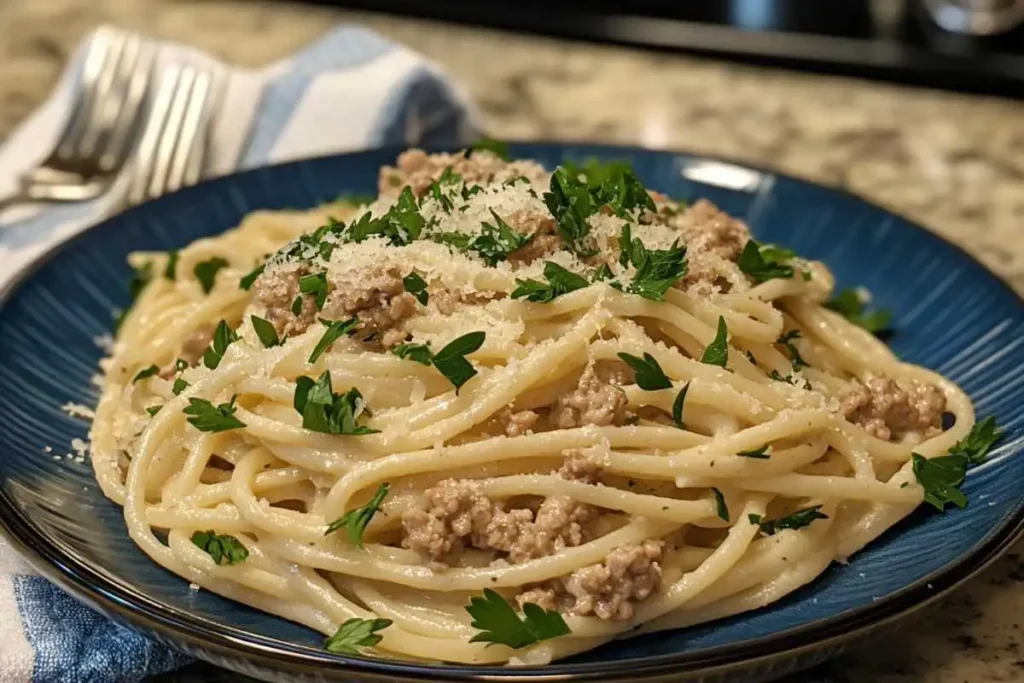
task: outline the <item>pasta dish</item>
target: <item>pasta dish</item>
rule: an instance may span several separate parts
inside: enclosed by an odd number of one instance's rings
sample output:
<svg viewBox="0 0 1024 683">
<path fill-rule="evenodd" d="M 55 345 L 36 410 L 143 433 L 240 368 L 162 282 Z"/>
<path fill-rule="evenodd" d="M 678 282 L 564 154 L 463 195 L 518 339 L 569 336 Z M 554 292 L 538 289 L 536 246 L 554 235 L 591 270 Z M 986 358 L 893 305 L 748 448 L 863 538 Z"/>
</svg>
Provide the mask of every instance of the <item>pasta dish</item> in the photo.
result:
<svg viewBox="0 0 1024 683">
<path fill-rule="evenodd" d="M 877 335 L 889 322 L 862 290 L 837 293 L 826 265 L 754 239 L 745 224 L 702 199 L 688 205 L 645 187 L 625 163 L 567 164 L 551 171 L 491 145 L 451 155 L 409 150 L 380 172 L 378 198 L 343 198 L 310 211 L 255 211 L 235 229 L 172 252 L 132 254 L 134 303 L 120 323 L 91 432 L 94 472 L 106 496 L 122 506 L 130 536 L 151 559 L 198 587 L 321 631 L 328 649 L 342 654 L 476 664 L 544 664 L 628 635 L 697 624 L 765 606 L 813 580 L 834 561 L 843 562 L 925 501 L 936 508 L 967 505 L 958 485 L 1000 435 L 991 419 L 976 422 L 970 398 L 942 375 L 899 361 Z"/>
</svg>

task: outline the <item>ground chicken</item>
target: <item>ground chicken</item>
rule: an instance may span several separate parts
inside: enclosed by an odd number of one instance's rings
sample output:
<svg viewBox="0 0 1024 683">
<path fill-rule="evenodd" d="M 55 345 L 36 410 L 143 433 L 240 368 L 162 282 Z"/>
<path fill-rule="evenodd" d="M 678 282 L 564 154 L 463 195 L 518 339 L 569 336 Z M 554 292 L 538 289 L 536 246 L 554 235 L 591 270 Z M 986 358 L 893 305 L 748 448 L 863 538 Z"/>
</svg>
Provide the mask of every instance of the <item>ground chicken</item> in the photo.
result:
<svg viewBox="0 0 1024 683">
<path fill-rule="evenodd" d="M 683 243 L 687 245 L 688 253 L 711 252 L 731 261 L 735 261 L 752 235 L 746 226 L 740 221 L 723 212 L 712 203 L 704 199 L 699 199 L 684 212 L 674 219 L 672 223 L 678 227 L 681 233 Z"/>
<path fill-rule="evenodd" d="M 476 292 L 463 292 L 459 290 L 437 289 L 431 289 L 429 303 L 433 304 L 442 315 L 452 315 L 461 305 L 473 306 L 482 305 L 494 300 L 498 300 L 507 297 L 507 292 L 482 291 Z"/>
<path fill-rule="evenodd" d="M 533 236 L 530 242 L 521 248 L 509 254 L 508 261 L 514 268 L 531 263 L 536 260 L 546 258 L 562 248 L 562 242 L 557 230 L 557 224 L 550 214 L 542 214 L 534 212 L 515 211 L 505 218 L 506 222 L 519 233 Z"/>
<path fill-rule="evenodd" d="M 842 413 L 847 420 L 864 428 L 869 434 L 886 441 L 899 439 L 909 432 L 921 433 L 925 436 L 935 435 L 941 428 L 941 420 L 946 407 L 945 396 L 938 387 L 911 379 L 894 380 L 886 376 L 869 379 L 865 384 L 858 383 L 841 398 Z"/>
<path fill-rule="evenodd" d="M 517 437 L 530 433 L 533 427 L 539 419 L 540 415 L 532 410 L 526 410 L 513 413 L 510 409 L 507 408 L 498 414 L 497 419 L 505 435 L 512 437 Z"/>
<path fill-rule="evenodd" d="M 527 508 L 505 509 L 503 504 L 493 502 L 482 493 L 479 483 L 471 480 L 445 480 L 424 492 L 424 506 L 412 508 L 403 513 L 403 546 L 427 556 L 437 563 L 441 563 L 467 546 L 505 553 L 510 562 L 515 563 L 549 555 L 562 549 L 584 543 L 589 537 L 588 525 L 598 516 L 598 510 L 592 506 L 579 503 L 565 496 L 553 496 L 544 500 L 535 513 Z"/>
<path fill-rule="evenodd" d="M 211 326 L 205 326 L 195 331 L 186 337 L 180 349 L 177 357 L 185 361 L 191 366 L 196 365 L 210 346 L 212 342 L 215 328 Z M 172 361 L 160 370 L 159 375 L 162 379 L 169 380 L 175 376 L 178 370 L 176 361 Z"/>
<path fill-rule="evenodd" d="M 296 298 L 300 295 L 299 280 L 309 273 L 303 265 L 286 265 L 280 267 L 266 270 L 257 278 L 253 286 L 254 297 L 266 308 L 265 318 L 274 325 L 279 336 L 295 336 L 306 331 L 316 319 L 318 314 L 314 296 L 302 296 L 302 308 L 297 316 L 292 311 L 292 306 Z"/>
<path fill-rule="evenodd" d="M 576 387 L 572 392 L 560 395 L 552 406 L 549 421 L 557 429 L 568 429 L 586 425 L 606 426 L 611 425 L 621 425 L 628 417 L 627 409 L 628 399 L 619 385 L 610 380 L 602 380 L 595 369 L 595 365 L 592 361 L 587 366 L 580 378 Z"/>
<path fill-rule="evenodd" d="M 520 606 L 528 602 L 537 604 L 546 609 L 553 609 L 580 616 L 593 615 L 606 620 L 627 620 L 633 617 L 635 604 L 646 599 L 660 589 L 662 576 L 660 563 L 664 550 L 663 541 L 647 540 L 639 544 L 623 546 L 613 550 L 603 562 L 578 569 L 569 576 L 529 588 L 516 598 Z"/>
<path fill-rule="evenodd" d="M 602 471 L 601 467 L 592 461 L 579 449 L 570 449 L 563 452 L 563 463 L 557 472 L 561 478 L 571 481 L 578 481 L 589 484 L 596 483 Z"/>
<path fill-rule="evenodd" d="M 381 195 L 397 196 L 403 187 L 408 185 L 417 196 L 423 195 L 432 183 L 439 178 L 446 168 L 451 167 L 468 185 L 477 184 L 484 185 L 524 176 L 533 181 L 543 181 L 549 174 L 540 164 L 530 160 L 506 161 L 492 153 L 484 151 L 469 154 L 462 152 L 455 154 L 429 154 L 419 149 L 411 149 L 399 155 L 395 167 L 383 166 L 380 172 L 378 185 Z"/>
<path fill-rule="evenodd" d="M 323 317 L 331 320 L 344 319 L 356 316 L 360 319 L 360 336 L 364 338 L 374 337 L 383 349 L 390 348 L 405 340 L 405 332 L 396 328 L 402 321 L 414 315 L 420 305 L 413 295 L 405 291 L 401 271 L 395 266 L 377 268 L 367 273 L 360 273 L 355 286 L 337 286 L 329 294 L 322 313 Z"/>
</svg>

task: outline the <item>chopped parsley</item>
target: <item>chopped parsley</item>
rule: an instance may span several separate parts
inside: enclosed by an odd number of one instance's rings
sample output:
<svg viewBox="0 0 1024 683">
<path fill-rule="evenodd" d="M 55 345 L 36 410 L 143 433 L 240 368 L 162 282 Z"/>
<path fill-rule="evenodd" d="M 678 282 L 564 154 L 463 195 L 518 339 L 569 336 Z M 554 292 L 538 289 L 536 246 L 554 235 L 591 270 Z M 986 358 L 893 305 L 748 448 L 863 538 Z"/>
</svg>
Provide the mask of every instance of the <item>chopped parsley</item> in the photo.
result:
<svg viewBox="0 0 1024 683">
<path fill-rule="evenodd" d="M 191 539 L 192 543 L 210 555 L 216 565 L 232 565 L 244 562 L 249 556 L 248 550 L 236 537 L 229 535 L 220 535 L 211 530 L 209 531 L 197 531 L 192 534 Z"/>
<path fill-rule="evenodd" d="M 298 294 L 292 302 L 290 309 L 294 315 L 299 316 L 302 312 L 304 304 L 303 299 L 301 294 Z"/>
<path fill-rule="evenodd" d="M 172 387 L 172 391 L 174 395 L 179 395 L 186 389 L 190 386 L 188 382 L 183 379 L 179 377 L 175 379 Z"/>
<path fill-rule="evenodd" d="M 502 141 L 491 138 L 485 136 L 473 143 L 470 148 L 471 152 L 488 151 L 506 161 L 511 159 L 508 144 Z"/>
<path fill-rule="evenodd" d="M 299 280 L 299 291 L 303 294 L 313 295 L 315 298 L 315 302 L 317 310 L 321 310 L 326 302 L 328 291 L 327 275 L 325 270 L 318 273 L 302 276 Z"/>
<path fill-rule="evenodd" d="M 793 370 L 798 371 L 804 367 L 809 367 L 809 364 L 804 360 L 793 342 L 793 340 L 802 338 L 799 330 L 794 329 L 783 334 L 776 342 L 784 346 L 790 355 Z"/>
<path fill-rule="evenodd" d="M 371 619 L 351 618 L 341 624 L 335 634 L 327 638 L 324 643 L 324 648 L 331 652 L 356 656 L 361 654 L 360 648 L 376 646 L 383 638 L 378 632 L 392 625 L 392 620 L 380 618 Z"/>
<path fill-rule="evenodd" d="M 483 597 L 475 596 L 470 599 L 470 604 L 464 608 L 473 618 L 471 626 L 481 630 L 469 641 L 503 644 L 514 649 L 519 649 L 540 641 L 566 635 L 571 632 L 560 613 L 553 610 L 546 610 L 533 603 L 523 604 L 523 619 L 519 616 L 512 606 L 498 593 L 488 588 L 484 589 Z"/>
<path fill-rule="evenodd" d="M 266 264 L 261 264 L 240 279 L 239 284 L 240 289 L 249 290 L 258 278 L 264 271 L 266 267 Z"/>
<path fill-rule="evenodd" d="M 367 526 L 379 508 L 390 488 L 388 483 L 383 483 L 378 488 L 372 499 L 365 505 L 346 512 L 343 516 L 330 524 L 324 534 L 325 536 L 344 528 L 349 543 L 360 548 L 364 547 L 362 537 Z"/>
<path fill-rule="evenodd" d="M 776 370 L 772 370 L 769 376 L 772 380 L 783 382 L 795 386 L 799 386 L 792 374 L 782 375 Z M 809 381 L 803 379 L 803 389 L 808 390 L 812 389 Z"/>
<path fill-rule="evenodd" d="M 564 294 L 587 287 L 590 283 L 583 277 L 570 271 L 554 262 L 545 262 L 543 273 L 547 281 L 546 283 L 531 279 L 516 280 L 517 286 L 510 296 L 513 298 L 523 298 L 532 302 L 547 303 Z"/>
<path fill-rule="evenodd" d="M 968 455 L 959 453 L 928 459 L 916 453 L 912 453 L 912 469 L 917 480 L 924 490 L 924 501 L 940 511 L 944 511 L 946 504 L 951 503 L 962 509 L 967 506 L 967 498 L 959 489 L 965 478 L 970 459 Z"/>
<path fill-rule="evenodd" d="M 146 411 L 151 417 L 154 416 L 162 409 L 163 405 L 157 405 L 151 406 L 146 408 Z"/>
<path fill-rule="evenodd" d="M 426 223 L 419 211 L 418 205 L 410 187 L 406 186 L 395 204 L 382 216 L 374 218 L 371 213 L 367 212 L 347 226 L 342 228 L 339 223 L 327 226 L 332 231 L 340 234 L 341 239 L 346 242 L 361 242 L 370 237 L 377 236 L 385 238 L 394 246 L 405 246 L 419 238 Z"/>
<path fill-rule="evenodd" d="M 478 373 L 465 356 L 476 351 L 483 345 L 485 338 L 485 331 L 470 332 L 457 338 L 445 346 L 433 356 L 432 362 L 436 369 L 444 375 L 454 386 L 457 394 L 462 385 Z"/>
<path fill-rule="evenodd" d="M 726 323 L 723 316 L 719 316 L 716 335 L 712 342 L 704 349 L 700 362 L 726 368 L 728 360 L 728 345 L 727 338 L 728 332 Z"/>
<path fill-rule="evenodd" d="M 295 409 L 302 417 L 302 428 L 323 433 L 337 435 L 362 435 L 375 433 L 379 431 L 365 426 L 358 425 L 357 420 L 365 411 L 365 403 L 358 389 L 353 388 L 342 394 L 333 393 L 330 372 L 325 371 L 315 382 L 311 377 L 301 376 L 297 377 L 293 404 Z"/>
<path fill-rule="evenodd" d="M 208 400 L 193 397 L 189 399 L 190 405 L 183 409 L 183 413 L 191 416 L 186 420 L 200 431 L 216 433 L 245 427 L 246 425 L 233 415 L 236 411 L 235 402 L 236 397 L 232 397 L 230 402 L 215 406 Z"/>
<path fill-rule="evenodd" d="M 226 321 L 221 320 L 216 328 L 211 345 L 205 352 L 203 358 L 204 365 L 210 369 L 217 369 L 228 346 L 239 339 L 238 335 L 228 325 Z"/>
<path fill-rule="evenodd" d="M 414 272 L 403 277 L 402 281 L 405 290 L 416 298 L 421 305 L 427 305 L 429 298 L 429 294 L 427 291 L 427 283 L 421 276 Z"/>
<path fill-rule="evenodd" d="M 590 159 L 581 166 L 568 161 L 563 165 L 574 178 L 584 178 L 598 207 L 607 206 L 619 217 L 626 218 L 626 211 L 638 209 L 656 210 L 656 206 L 628 163 L 621 161 L 600 162 L 596 159 Z"/>
<path fill-rule="evenodd" d="M 760 516 L 754 515 L 749 516 L 751 522 L 758 524 L 762 533 L 769 536 L 786 529 L 799 529 L 808 526 L 814 521 L 820 519 L 828 519 L 828 516 L 820 512 L 821 505 L 817 505 L 793 513 L 775 520 L 763 521 Z M 753 521 L 756 516 L 758 521 Z"/>
<path fill-rule="evenodd" d="M 159 373 L 159 367 L 154 364 L 144 369 L 139 371 L 135 376 L 132 381 L 133 384 L 139 381 L 155 375 Z"/>
<path fill-rule="evenodd" d="M 544 202 L 555 219 L 559 235 L 566 248 L 580 256 L 590 256 L 597 252 L 585 246 L 590 229 L 586 219 L 601 208 L 594 201 L 590 191 L 586 184 L 570 174 L 563 166 L 555 169 L 550 182 L 550 191 L 544 194 Z"/>
<path fill-rule="evenodd" d="M 753 278 L 759 283 L 778 278 L 784 279 L 793 277 L 794 269 L 788 262 L 795 258 L 794 252 L 771 245 L 759 245 L 755 240 L 749 239 L 737 260 L 737 264 L 743 273 Z"/>
<path fill-rule="evenodd" d="M 962 455 L 967 457 L 971 463 L 976 464 L 983 462 L 990 448 L 1005 435 L 1003 430 L 998 429 L 994 417 L 990 416 L 975 424 L 967 435 L 950 448 L 947 455 Z"/>
<path fill-rule="evenodd" d="M 645 352 L 643 358 L 620 352 L 617 356 L 635 371 L 636 384 L 643 390 L 654 391 L 672 387 L 672 382 L 666 375 L 654 357 Z"/>
<path fill-rule="evenodd" d="M 167 262 L 165 267 L 164 274 L 165 279 L 172 280 L 172 281 L 176 279 L 176 272 L 179 259 L 179 250 L 170 250 L 168 254 Z"/>
<path fill-rule="evenodd" d="M 757 459 L 769 459 L 770 446 L 767 444 L 756 449 L 749 451 L 741 451 L 736 454 L 739 456 Z"/>
<path fill-rule="evenodd" d="M 311 364 L 315 363 L 322 354 L 328 350 L 333 343 L 343 336 L 354 332 L 359 323 L 359 319 L 355 316 L 346 320 L 340 321 L 331 321 L 320 318 L 320 322 L 328 327 L 327 329 L 316 345 L 307 362 Z"/>
<path fill-rule="evenodd" d="M 891 319 L 891 312 L 886 309 L 878 309 L 870 312 L 866 311 L 865 303 L 854 289 L 848 289 L 840 292 L 831 300 L 826 303 L 826 307 L 842 315 L 852 323 L 876 335 L 888 329 Z"/>
<path fill-rule="evenodd" d="M 727 522 L 730 520 L 729 512 L 725 500 L 724 496 L 718 488 L 713 487 L 712 490 L 716 505 L 716 509 L 718 517 Z"/>
<path fill-rule="evenodd" d="M 673 421 L 678 428 L 685 429 L 685 426 L 683 420 L 683 409 L 690 382 L 687 382 L 679 392 L 674 400 L 672 408 L 672 415 Z"/>
<path fill-rule="evenodd" d="M 470 241 L 467 248 L 477 252 L 488 265 L 493 267 L 499 262 L 506 260 L 510 254 L 525 246 L 533 239 L 533 235 L 524 235 L 511 228 L 493 209 L 489 210 L 496 224 L 482 223 L 482 233 Z"/>
<path fill-rule="evenodd" d="M 622 227 L 619 240 L 620 250 L 620 262 L 624 268 L 632 263 L 636 270 L 634 277 L 625 290 L 655 301 L 662 301 L 666 291 L 687 274 L 688 266 L 686 258 L 686 247 L 679 246 L 677 241 L 667 250 L 648 250 L 639 238 L 631 239 L 631 227 L 627 224 Z"/>
<path fill-rule="evenodd" d="M 198 263 L 193 267 L 193 273 L 199 282 L 204 294 L 209 294 L 214 286 L 217 273 L 223 268 L 229 265 L 228 261 L 220 257 L 215 257 Z"/>
<path fill-rule="evenodd" d="M 256 333 L 260 341 L 265 348 L 269 348 L 281 345 L 284 340 L 279 338 L 276 329 L 273 324 L 265 319 L 252 315 L 251 322 Z"/>
<path fill-rule="evenodd" d="M 408 359 L 426 366 L 431 366 L 433 359 L 433 354 L 428 344 L 407 343 L 403 343 L 392 347 L 391 353 L 403 359 Z"/>
</svg>

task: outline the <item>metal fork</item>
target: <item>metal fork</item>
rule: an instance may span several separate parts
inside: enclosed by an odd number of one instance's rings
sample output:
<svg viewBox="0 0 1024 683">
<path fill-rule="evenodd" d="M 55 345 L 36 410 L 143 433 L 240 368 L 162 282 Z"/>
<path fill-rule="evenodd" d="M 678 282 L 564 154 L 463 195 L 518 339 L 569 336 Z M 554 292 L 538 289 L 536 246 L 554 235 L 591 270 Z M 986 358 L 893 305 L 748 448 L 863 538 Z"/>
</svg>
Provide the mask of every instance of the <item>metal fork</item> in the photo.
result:
<svg viewBox="0 0 1024 683">
<path fill-rule="evenodd" d="M 214 74 L 212 70 L 192 66 L 172 64 L 163 71 L 132 170 L 131 183 L 124 200 L 124 206 L 130 206 L 195 183 L 201 178 L 206 154 L 214 93 Z"/>
<path fill-rule="evenodd" d="M 90 43 L 85 59 L 82 85 L 67 121 L 52 152 L 39 166 L 23 174 L 18 192 L 0 201 L 0 211 L 14 204 L 37 201 L 72 202 L 92 199 L 109 188 L 126 162 L 140 127 L 139 123 L 156 53 L 155 46 L 143 38 L 102 26 Z"/>
</svg>

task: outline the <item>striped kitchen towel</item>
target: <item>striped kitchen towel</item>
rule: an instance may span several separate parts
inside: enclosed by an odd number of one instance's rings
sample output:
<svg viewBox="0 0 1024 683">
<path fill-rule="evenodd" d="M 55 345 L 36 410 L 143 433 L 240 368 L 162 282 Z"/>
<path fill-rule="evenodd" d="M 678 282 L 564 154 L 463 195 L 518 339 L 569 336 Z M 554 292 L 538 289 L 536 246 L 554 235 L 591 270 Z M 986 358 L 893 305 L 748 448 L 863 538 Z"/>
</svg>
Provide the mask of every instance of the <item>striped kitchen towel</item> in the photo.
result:
<svg viewBox="0 0 1024 683">
<path fill-rule="evenodd" d="M 462 145 L 476 136 L 472 109 L 464 96 L 439 69 L 420 56 L 363 28 L 342 25 L 292 57 L 260 71 L 232 69 L 195 50 L 171 44 L 161 47 L 159 63 L 182 62 L 205 63 L 217 69 L 220 85 L 211 137 L 210 164 L 214 174 L 302 157 L 387 145 Z M 107 682 L 138 681 L 148 674 L 170 670 L 187 662 L 187 658 L 111 622 L 73 599 L 39 576 L 0 538 L 0 683 Z M 58 242 L 101 219 L 123 189 L 123 178 L 108 195 L 88 203 L 10 210 L 0 217 L 0 290 L 23 265 Z M 86 46 L 83 42 L 50 99 L 0 146 L 0 197 L 15 191 L 19 174 L 42 159 L 54 144 L 79 83 Z"/>
</svg>

